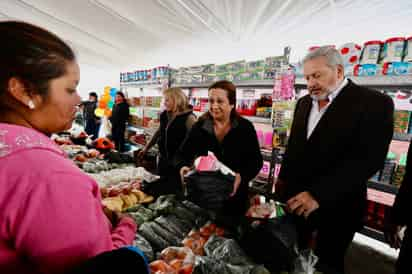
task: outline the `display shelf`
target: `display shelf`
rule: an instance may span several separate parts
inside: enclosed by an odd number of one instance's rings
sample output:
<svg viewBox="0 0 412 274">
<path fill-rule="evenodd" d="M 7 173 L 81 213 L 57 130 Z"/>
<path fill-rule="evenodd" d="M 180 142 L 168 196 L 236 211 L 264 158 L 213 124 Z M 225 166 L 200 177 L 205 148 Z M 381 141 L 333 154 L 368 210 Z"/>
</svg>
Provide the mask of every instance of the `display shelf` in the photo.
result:
<svg viewBox="0 0 412 274">
<path fill-rule="evenodd" d="M 125 82 L 121 82 L 120 85 L 122 87 L 145 87 L 160 88 L 164 85 L 160 82 L 163 80 L 156 80 L 154 81 L 141 81 Z"/>
<path fill-rule="evenodd" d="M 384 183 L 382 183 L 378 181 L 370 179 L 367 184 L 368 189 L 369 188 L 372 188 L 376 190 L 384 192 L 393 194 L 397 194 L 398 192 L 398 187 L 396 187 L 396 186 Z"/>
<path fill-rule="evenodd" d="M 366 76 L 362 77 L 354 76 L 349 76 L 348 78 L 358 85 L 376 87 L 412 87 L 412 75 L 405 75 L 401 76 Z M 306 82 L 304 78 L 298 77 L 295 81 L 295 85 L 306 86 Z"/>
<path fill-rule="evenodd" d="M 142 107 L 145 109 L 154 110 L 159 110 L 160 112 L 161 108 L 162 107 L 157 107 L 147 106 Z"/>
<path fill-rule="evenodd" d="M 360 233 L 364 235 L 382 242 L 386 242 L 385 241 L 384 233 L 378 230 L 365 226 L 364 226 Z"/>
<path fill-rule="evenodd" d="M 247 119 L 253 123 L 272 124 L 271 123 L 271 118 L 262 117 L 254 116 L 250 116 L 242 115 L 243 118 Z"/>
<path fill-rule="evenodd" d="M 270 79 L 268 80 L 260 80 L 240 81 L 233 81 L 234 85 L 238 87 L 273 87 L 274 83 L 274 79 Z M 207 88 L 213 84 L 215 82 L 208 82 L 204 83 L 194 83 L 180 84 L 176 84 L 172 85 L 175 87 L 184 88 Z"/>
<path fill-rule="evenodd" d="M 412 136 L 412 134 L 398 133 L 395 132 L 392 139 L 395 140 L 400 141 L 404 141 L 409 142 L 411 140 Z"/>
<path fill-rule="evenodd" d="M 261 155 L 262 153 L 263 160 L 270 161 L 271 161 L 272 157 L 272 151 L 262 148 L 260 149 L 261 151 Z"/>
</svg>

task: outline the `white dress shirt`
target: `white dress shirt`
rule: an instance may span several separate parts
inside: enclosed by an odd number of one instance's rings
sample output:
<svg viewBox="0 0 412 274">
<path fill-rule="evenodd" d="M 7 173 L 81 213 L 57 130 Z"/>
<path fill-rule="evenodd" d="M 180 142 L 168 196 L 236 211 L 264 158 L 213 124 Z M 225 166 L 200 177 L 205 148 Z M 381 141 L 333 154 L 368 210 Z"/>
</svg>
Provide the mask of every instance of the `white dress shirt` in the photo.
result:
<svg viewBox="0 0 412 274">
<path fill-rule="evenodd" d="M 328 95 L 329 102 L 328 102 L 326 106 L 319 110 L 319 105 L 318 101 L 314 100 L 312 100 L 312 107 L 309 115 L 307 129 L 307 139 L 309 139 L 314 130 L 322 117 L 332 102 L 344 87 L 348 84 L 348 80 L 345 78 L 335 91 L 334 91 Z"/>
</svg>

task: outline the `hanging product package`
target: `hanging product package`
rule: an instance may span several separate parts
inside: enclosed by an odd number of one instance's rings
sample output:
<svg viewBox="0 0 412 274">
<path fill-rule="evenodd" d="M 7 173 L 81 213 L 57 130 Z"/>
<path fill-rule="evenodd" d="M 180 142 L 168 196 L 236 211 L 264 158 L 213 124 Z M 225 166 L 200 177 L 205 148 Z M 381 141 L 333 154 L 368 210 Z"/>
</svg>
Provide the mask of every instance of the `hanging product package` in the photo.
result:
<svg viewBox="0 0 412 274">
<path fill-rule="evenodd" d="M 289 271 L 293 270 L 293 265 L 297 256 L 295 249 L 297 242 L 297 230 L 293 216 L 286 215 L 278 218 L 270 219 L 255 226 L 250 226 L 239 241 L 243 249 L 256 263 L 263 264 L 272 272 Z M 264 242 L 265 248 L 261 247 Z"/>
</svg>

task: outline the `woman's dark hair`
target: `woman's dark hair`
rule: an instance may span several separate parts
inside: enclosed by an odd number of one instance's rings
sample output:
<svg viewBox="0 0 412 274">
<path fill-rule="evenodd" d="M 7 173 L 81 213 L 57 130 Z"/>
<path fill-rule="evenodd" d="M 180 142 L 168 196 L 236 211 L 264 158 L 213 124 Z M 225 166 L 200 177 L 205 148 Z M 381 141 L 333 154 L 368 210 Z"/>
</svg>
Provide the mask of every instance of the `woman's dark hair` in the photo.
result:
<svg viewBox="0 0 412 274">
<path fill-rule="evenodd" d="M 44 29 L 27 23 L 14 21 L 5 21 L 0 23 L 0 35 L 2 39 L 2 43 L 0 43 L 0 104 L 8 87 L 9 80 L 14 77 L 20 80 L 29 94 L 39 94 L 43 96 L 47 96 L 49 88 L 49 81 L 65 74 L 67 63 L 75 60 L 75 55 L 72 49 L 61 39 L 54 34 Z"/>
<path fill-rule="evenodd" d="M 229 102 L 229 104 L 234 105 L 234 107 L 231 112 L 230 117 L 232 119 L 239 116 L 239 115 L 236 110 L 236 86 L 231 82 L 226 80 L 222 80 L 214 83 L 208 88 L 209 92 L 211 89 L 222 89 L 226 91 Z"/>
<path fill-rule="evenodd" d="M 115 94 L 121 96 L 123 98 L 123 102 L 127 104 L 128 104 L 127 99 L 124 94 L 123 92 L 119 91 Z"/>
</svg>

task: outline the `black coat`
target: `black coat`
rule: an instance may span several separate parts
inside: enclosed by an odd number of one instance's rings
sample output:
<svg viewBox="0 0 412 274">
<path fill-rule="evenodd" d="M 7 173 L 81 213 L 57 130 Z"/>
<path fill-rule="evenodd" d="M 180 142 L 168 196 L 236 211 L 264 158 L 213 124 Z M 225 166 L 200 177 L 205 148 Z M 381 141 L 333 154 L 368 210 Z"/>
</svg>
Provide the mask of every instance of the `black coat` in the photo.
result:
<svg viewBox="0 0 412 274">
<path fill-rule="evenodd" d="M 181 147 L 176 159 L 179 168 L 185 165 L 190 167 L 193 163 L 194 159 L 200 156 L 206 156 L 210 150 L 219 160 L 235 172 L 240 174 L 241 178 L 241 183 L 236 194 L 227 204 L 227 210 L 232 213 L 242 215 L 247 210 L 248 202 L 248 182 L 252 180 L 258 173 L 262 166 L 263 162 L 257 137 L 253 124 L 249 121 L 241 117 L 236 117 L 232 119 L 232 127 L 221 143 L 217 139 L 214 132 L 213 120 L 208 114 L 199 119 L 193 126 L 186 140 Z"/>
<path fill-rule="evenodd" d="M 309 95 L 303 97 L 297 103 L 289 141 L 279 176 L 285 183 L 283 199 L 286 200 L 301 192 L 308 191 L 318 202 L 320 206 L 310 218 L 316 226 L 341 224 L 352 229 L 357 229 L 361 227 L 366 210 L 366 198 L 367 182 L 383 165 L 393 133 L 393 117 L 394 107 L 391 98 L 381 93 L 358 86 L 349 80 L 349 82 L 331 103 L 311 135 L 307 140 L 307 129 L 308 119 L 312 105 L 312 100 Z"/>
<path fill-rule="evenodd" d="M 129 115 L 129 105 L 125 102 L 123 102 L 119 104 L 115 104 L 112 111 L 112 115 L 110 119 L 110 121 L 112 124 L 112 128 L 115 132 L 117 130 L 115 129 L 119 129 L 123 130 L 126 126 L 126 122 L 128 121 Z"/>
<path fill-rule="evenodd" d="M 187 125 L 187 120 L 190 115 L 194 116 L 193 111 L 189 110 L 178 114 L 169 121 L 169 119 L 167 111 L 162 112 L 160 116 L 160 120 L 159 135 L 157 143 L 159 148 L 160 157 L 159 168 L 159 173 L 162 174 L 169 173 L 174 158 L 177 150 L 182 144 L 186 137 L 188 132 Z"/>
</svg>

